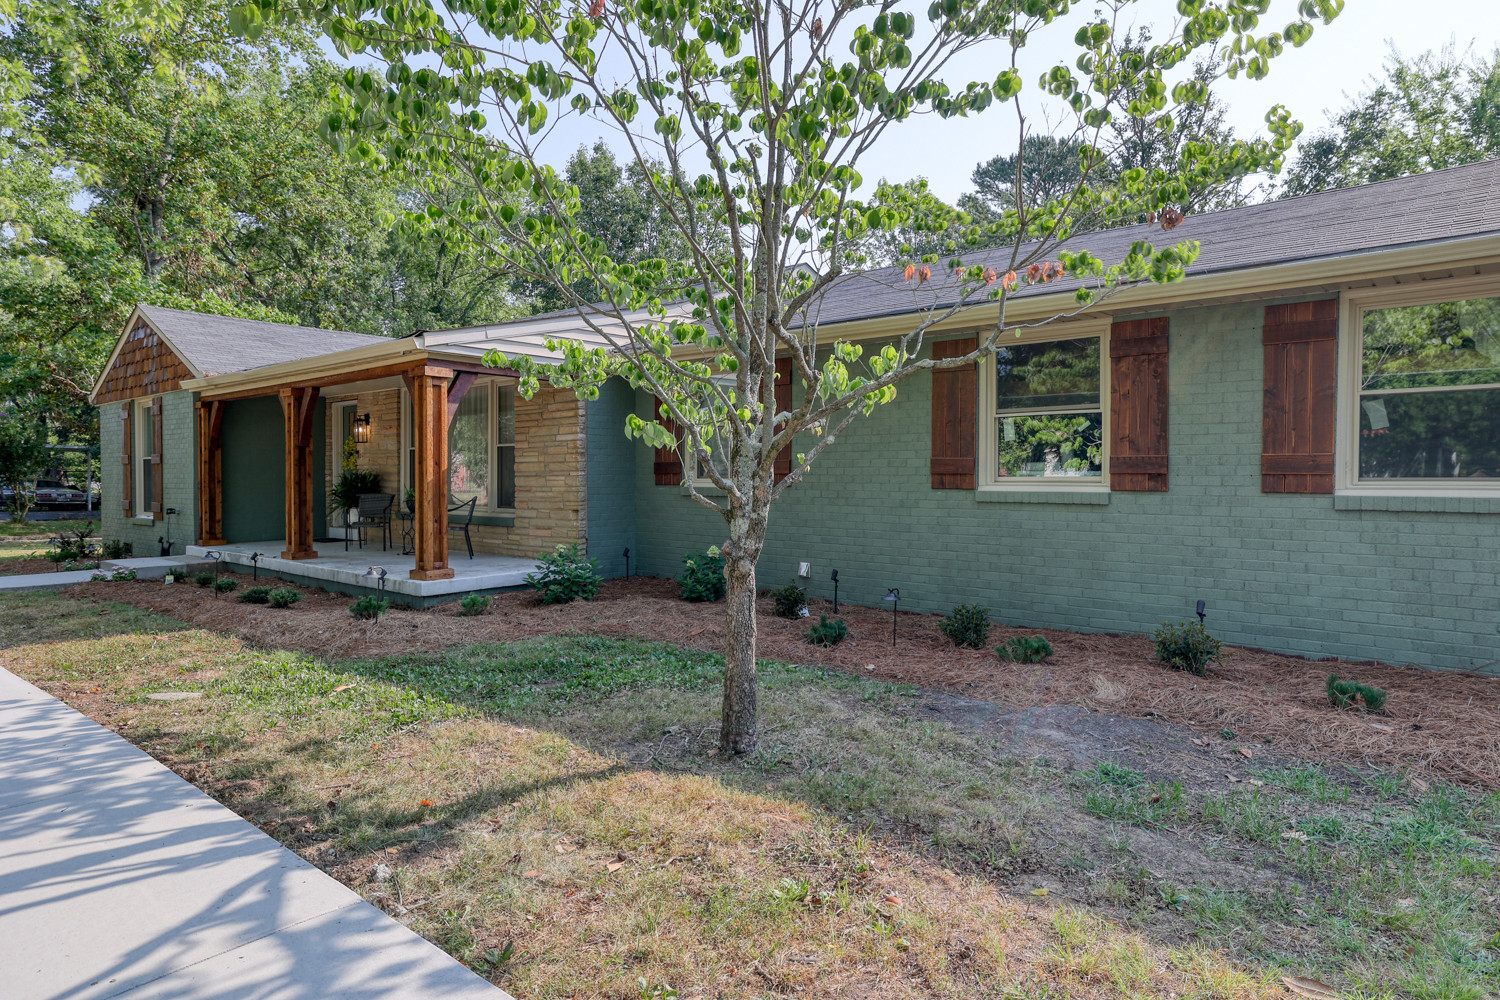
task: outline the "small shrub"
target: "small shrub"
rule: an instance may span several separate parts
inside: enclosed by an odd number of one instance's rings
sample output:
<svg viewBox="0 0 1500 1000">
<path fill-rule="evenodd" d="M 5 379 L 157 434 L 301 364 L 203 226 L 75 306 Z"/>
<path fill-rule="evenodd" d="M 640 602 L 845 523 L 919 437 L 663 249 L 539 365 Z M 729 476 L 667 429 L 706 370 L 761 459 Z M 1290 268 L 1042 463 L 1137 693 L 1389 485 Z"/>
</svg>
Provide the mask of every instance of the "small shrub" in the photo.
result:
<svg viewBox="0 0 1500 1000">
<path fill-rule="evenodd" d="M 553 552 L 539 555 L 538 560 L 540 564 L 536 570 L 526 576 L 524 581 L 539 591 L 543 604 L 560 604 L 580 600 L 592 600 L 602 588 L 602 580 L 593 561 L 582 554 L 577 543 L 561 545 Z"/>
<path fill-rule="evenodd" d="M 110 580 L 114 582 L 123 582 L 135 580 L 137 576 L 135 569 L 115 569 L 110 576 Z"/>
<path fill-rule="evenodd" d="M 205 571 L 195 574 L 194 579 L 195 583 L 201 587 L 210 587 L 214 585 L 216 577 L 214 573 Z"/>
<path fill-rule="evenodd" d="M 241 602 L 261 605 L 269 603 L 273 588 L 266 586 L 253 586 L 240 594 L 238 598 Z"/>
<path fill-rule="evenodd" d="M 236 589 L 238 585 L 237 581 L 229 577 L 220 577 L 213 585 L 213 589 L 218 593 L 227 593 Z"/>
<path fill-rule="evenodd" d="M 108 582 L 110 578 L 107 574 L 101 571 L 96 571 L 91 575 L 90 582 Z"/>
<path fill-rule="evenodd" d="M 1205 674 L 1209 663 L 1220 660 L 1222 643 L 1210 635 L 1202 622 L 1183 622 L 1178 624 L 1164 623 L 1154 631 L 1153 636 L 1159 661 L 1173 669 L 1182 670 L 1201 676 Z"/>
<path fill-rule="evenodd" d="M 826 614 L 822 614 L 818 623 L 810 627 L 806 634 L 807 641 L 812 644 L 826 646 L 836 646 L 847 638 L 848 628 L 845 622 L 841 619 L 829 619 Z"/>
<path fill-rule="evenodd" d="M 491 600 L 486 596 L 474 593 L 470 593 L 464 596 L 461 600 L 460 614 L 464 616 L 477 616 L 487 613 Z"/>
<path fill-rule="evenodd" d="M 377 619 L 389 609 L 389 601 L 378 598 L 373 595 L 366 595 L 359 598 L 350 606 L 350 610 L 354 617 L 367 620 Z"/>
<path fill-rule="evenodd" d="M 714 602 L 724 598 L 727 588 L 727 582 L 724 573 L 725 561 L 716 546 L 705 552 L 684 554 L 683 561 L 686 568 L 678 580 L 680 599 L 691 602 Z"/>
<path fill-rule="evenodd" d="M 302 596 L 301 592 L 291 587 L 280 587 L 269 591 L 269 603 L 272 608 L 284 609 L 300 601 Z"/>
<path fill-rule="evenodd" d="M 802 617 L 802 613 L 806 608 L 806 591 L 793 583 L 771 591 L 774 613 L 778 617 L 789 619 L 796 619 Z"/>
<path fill-rule="evenodd" d="M 1022 637 L 1013 637 L 994 649 L 1000 659 L 1018 663 L 1039 663 L 1054 653 L 1053 647 L 1043 635 Z"/>
<path fill-rule="evenodd" d="M 986 644 L 990 628 L 987 609 L 977 604 L 957 606 L 939 622 L 939 629 L 954 645 L 961 648 L 980 649 Z"/>
<path fill-rule="evenodd" d="M 105 539 L 102 544 L 102 557 L 107 560 L 113 560 L 127 558 L 132 554 L 132 543 L 128 541 L 119 539 Z"/>
<path fill-rule="evenodd" d="M 1327 679 L 1326 690 L 1331 703 L 1338 709 L 1350 709 L 1361 708 L 1365 711 L 1380 711 L 1388 697 L 1386 690 L 1352 680 L 1342 680 L 1335 674 L 1330 674 Z"/>
</svg>

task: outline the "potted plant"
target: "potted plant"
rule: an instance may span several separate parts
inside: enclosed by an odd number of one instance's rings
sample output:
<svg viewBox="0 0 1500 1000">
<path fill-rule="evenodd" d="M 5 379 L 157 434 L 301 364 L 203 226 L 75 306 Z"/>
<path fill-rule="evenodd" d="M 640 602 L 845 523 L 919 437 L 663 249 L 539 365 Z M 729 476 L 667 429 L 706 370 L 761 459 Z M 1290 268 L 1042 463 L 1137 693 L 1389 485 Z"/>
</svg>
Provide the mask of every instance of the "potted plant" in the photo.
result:
<svg viewBox="0 0 1500 1000">
<path fill-rule="evenodd" d="M 345 442 L 340 474 L 329 493 L 330 521 L 329 533 L 333 537 L 353 537 L 354 523 L 356 519 L 360 495 L 380 492 L 380 474 L 374 470 L 363 470 L 358 467 L 357 444 L 351 439 Z"/>
</svg>

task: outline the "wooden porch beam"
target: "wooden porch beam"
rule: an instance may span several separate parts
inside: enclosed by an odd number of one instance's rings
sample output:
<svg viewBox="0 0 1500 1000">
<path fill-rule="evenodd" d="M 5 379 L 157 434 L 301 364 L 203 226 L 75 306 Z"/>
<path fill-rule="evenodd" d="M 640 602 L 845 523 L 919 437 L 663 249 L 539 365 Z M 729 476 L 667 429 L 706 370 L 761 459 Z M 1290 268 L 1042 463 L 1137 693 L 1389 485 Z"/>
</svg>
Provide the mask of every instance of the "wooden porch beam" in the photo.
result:
<svg viewBox="0 0 1500 1000">
<path fill-rule="evenodd" d="M 199 530 L 198 545 L 224 545 L 223 522 L 222 431 L 225 404 L 219 401 L 201 401 L 197 402 L 198 432 L 198 518 Z"/>
<path fill-rule="evenodd" d="M 447 420 L 450 426 L 463 399 L 478 377 L 476 373 L 468 371 L 459 371 L 449 384 L 447 392 Z"/>
<path fill-rule="evenodd" d="M 476 375 L 489 375 L 518 377 L 519 373 L 513 369 L 491 368 L 475 363 L 428 359 L 382 365 L 369 368 L 305 378 L 261 387 L 219 391 L 205 390 L 200 393 L 200 400 L 228 400 L 276 395 L 283 389 L 320 388 L 387 377 L 400 376 L 404 378 L 413 371 L 440 369 L 448 371 L 451 376 L 455 372 L 470 372 Z"/>
<path fill-rule="evenodd" d="M 449 381 L 453 374 L 451 370 L 430 366 L 408 373 L 404 378 L 412 401 L 413 425 L 411 431 L 415 448 L 414 513 L 415 567 L 408 573 L 411 579 L 424 580 L 447 579 L 455 575 L 448 563 L 447 507 L 448 503 L 448 467 Z"/>
<path fill-rule="evenodd" d="M 317 552 L 313 545 L 313 462 L 312 427 L 319 391 L 316 387 L 291 388 L 285 387 L 278 391 L 284 418 L 286 456 L 285 479 L 285 528 L 287 547 L 280 555 L 286 559 L 315 559 Z"/>
</svg>

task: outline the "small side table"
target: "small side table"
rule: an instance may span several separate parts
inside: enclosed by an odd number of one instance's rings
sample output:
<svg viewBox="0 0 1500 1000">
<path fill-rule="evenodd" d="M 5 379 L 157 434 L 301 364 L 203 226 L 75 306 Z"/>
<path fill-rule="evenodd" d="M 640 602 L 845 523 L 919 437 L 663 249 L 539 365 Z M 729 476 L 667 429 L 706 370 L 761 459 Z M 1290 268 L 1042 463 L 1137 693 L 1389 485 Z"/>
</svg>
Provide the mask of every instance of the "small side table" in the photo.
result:
<svg viewBox="0 0 1500 1000">
<path fill-rule="evenodd" d="M 414 512 L 402 509 L 397 511 L 397 517 L 399 522 L 403 548 L 401 554 L 404 555 L 413 554 L 415 545 Z"/>
</svg>

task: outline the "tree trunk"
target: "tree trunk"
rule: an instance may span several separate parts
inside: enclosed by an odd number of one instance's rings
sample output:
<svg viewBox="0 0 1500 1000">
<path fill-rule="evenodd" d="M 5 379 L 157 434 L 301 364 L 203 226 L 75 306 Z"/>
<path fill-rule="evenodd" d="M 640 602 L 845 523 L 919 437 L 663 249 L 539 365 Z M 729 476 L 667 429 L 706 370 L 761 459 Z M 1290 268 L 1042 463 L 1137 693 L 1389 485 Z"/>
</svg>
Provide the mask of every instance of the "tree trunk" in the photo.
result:
<svg viewBox="0 0 1500 1000">
<path fill-rule="evenodd" d="M 756 570 L 754 558 L 746 558 L 738 552 L 732 558 L 726 546 L 727 607 L 726 616 L 725 674 L 721 726 L 721 752 L 741 754 L 753 751 L 758 745 L 756 676 Z"/>
</svg>

